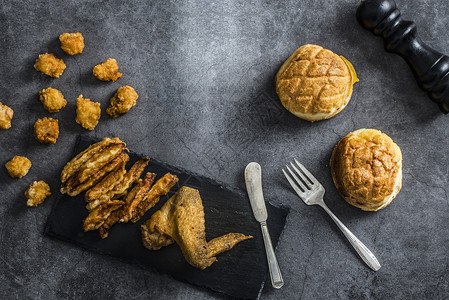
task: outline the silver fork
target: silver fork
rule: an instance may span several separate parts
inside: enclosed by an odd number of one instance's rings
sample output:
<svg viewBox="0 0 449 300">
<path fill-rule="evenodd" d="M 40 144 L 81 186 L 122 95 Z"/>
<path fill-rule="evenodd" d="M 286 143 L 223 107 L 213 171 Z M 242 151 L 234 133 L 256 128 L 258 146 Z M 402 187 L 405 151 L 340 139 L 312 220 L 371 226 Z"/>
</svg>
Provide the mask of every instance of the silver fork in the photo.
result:
<svg viewBox="0 0 449 300">
<path fill-rule="evenodd" d="M 292 169 L 287 165 L 286 167 L 290 175 L 283 169 L 282 170 L 287 179 L 300 198 L 308 205 L 319 205 L 325 210 L 340 229 L 354 248 L 358 254 L 367 265 L 375 271 L 379 270 L 381 266 L 376 257 L 330 210 L 325 203 L 323 197 L 325 192 L 324 188 L 312 174 L 300 163 L 295 158 L 294 160 L 297 166 L 291 162 L 290 163 Z"/>
</svg>

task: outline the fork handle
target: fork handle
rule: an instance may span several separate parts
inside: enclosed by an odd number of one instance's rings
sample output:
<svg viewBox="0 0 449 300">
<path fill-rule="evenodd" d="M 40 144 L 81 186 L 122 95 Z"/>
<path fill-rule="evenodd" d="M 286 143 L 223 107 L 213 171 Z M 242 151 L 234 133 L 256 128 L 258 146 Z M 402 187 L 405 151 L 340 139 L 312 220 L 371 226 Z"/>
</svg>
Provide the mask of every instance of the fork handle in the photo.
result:
<svg viewBox="0 0 449 300">
<path fill-rule="evenodd" d="M 369 267 L 375 271 L 379 270 L 381 266 L 379 262 L 372 252 L 344 225 L 332 212 L 325 203 L 319 204 L 329 215 L 340 229 L 345 236 L 361 258 Z"/>
<path fill-rule="evenodd" d="M 284 282 L 280 270 L 275 254 L 271 241 L 270 235 L 268 230 L 267 223 L 264 221 L 260 222 L 266 252 L 268 263 L 269 269 L 272 285 L 274 288 L 279 289 L 284 285 Z"/>
</svg>

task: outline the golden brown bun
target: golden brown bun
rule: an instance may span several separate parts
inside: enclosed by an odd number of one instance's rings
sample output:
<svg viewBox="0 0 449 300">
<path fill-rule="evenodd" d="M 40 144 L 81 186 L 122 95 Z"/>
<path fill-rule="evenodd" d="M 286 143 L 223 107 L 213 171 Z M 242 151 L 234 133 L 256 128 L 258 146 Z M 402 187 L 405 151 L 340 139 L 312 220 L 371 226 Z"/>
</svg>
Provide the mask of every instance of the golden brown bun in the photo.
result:
<svg viewBox="0 0 449 300">
<path fill-rule="evenodd" d="M 349 134 L 342 139 L 333 150 L 330 165 L 332 175 L 334 183 L 341 196 L 349 203 L 366 211 L 376 211 L 386 206 L 393 200 L 400 190 L 402 185 L 402 156 L 400 148 L 395 144 L 391 138 L 378 130 L 372 129 L 360 129 Z"/>
<path fill-rule="evenodd" d="M 275 78 L 276 86 L 276 90 L 281 102 L 285 108 L 298 117 L 312 122 L 330 118 L 340 112 L 348 103 L 351 97 L 354 83 L 358 81 L 356 74 L 350 62 L 343 58 L 328 50 L 316 45 L 307 44 L 296 50 L 284 63 L 279 70 Z"/>
</svg>

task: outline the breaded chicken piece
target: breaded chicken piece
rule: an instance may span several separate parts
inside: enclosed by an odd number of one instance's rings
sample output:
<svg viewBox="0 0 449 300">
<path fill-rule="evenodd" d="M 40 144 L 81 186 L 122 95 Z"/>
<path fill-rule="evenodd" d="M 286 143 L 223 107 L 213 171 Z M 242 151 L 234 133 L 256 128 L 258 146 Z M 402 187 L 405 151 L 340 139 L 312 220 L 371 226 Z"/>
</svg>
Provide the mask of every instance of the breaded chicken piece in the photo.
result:
<svg viewBox="0 0 449 300">
<path fill-rule="evenodd" d="M 104 81 L 115 81 L 122 76 L 122 73 L 119 73 L 118 70 L 119 68 L 116 60 L 111 58 L 109 58 L 104 62 L 95 66 L 93 69 L 93 75 L 98 79 Z"/>
<path fill-rule="evenodd" d="M 31 166 L 31 161 L 27 158 L 23 156 L 14 156 L 11 160 L 6 163 L 5 166 L 9 174 L 12 178 L 20 178 L 26 175 L 28 172 Z"/>
<path fill-rule="evenodd" d="M 110 116 L 114 118 L 127 113 L 132 107 L 136 105 L 136 100 L 138 99 L 138 95 L 133 87 L 127 86 L 123 86 L 118 89 L 114 95 L 110 100 L 110 105 L 106 111 Z"/>
<path fill-rule="evenodd" d="M 57 139 L 59 136 L 59 129 L 58 120 L 51 118 L 43 117 L 45 118 L 39 119 L 37 120 L 34 125 L 34 135 L 35 139 L 41 143 L 55 144 Z"/>
<path fill-rule="evenodd" d="M 63 73 L 66 68 L 66 66 L 63 60 L 58 58 L 53 54 L 44 53 L 46 54 L 40 54 L 34 65 L 34 67 L 36 70 L 41 72 L 51 77 L 55 78 L 59 78 Z"/>
<path fill-rule="evenodd" d="M 238 243 L 253 237 L 238 233 L 231 233 L 215 238 L 208 242 L 206 240 L 204 209 L 200 195 L 198 190 L 183 186 L 162 207 L 159 211 L 155 212 L 151 218 L 141 226 L 142 240 L 145 247 L 151 250 L 157 250 L 164 246 L 167 246 L 175 242 L 179 245 L 185 258 L 190 265 L 204 270 L 218 260 L 214 257 L 218 254 L 231 249 Z"/>
<path fill-rule="evenodd" d="M 36 206 L 40 204 L 44 201 L 47 196 L 51 195 L 50 188 L 48 184 L 41 180 L 39 181 L 34 181 L 28 188 L 25 192 L 25 195 L 27 199 L 27 206 L 31 207 Z"/>
<path fill-rule="evenodd" d="M 48 112 L 53 113 L 57 112 L 61 109 L 66 106 L 67 102 L 63 95 L 59 90 L 49 87 L 49 88 L 41 90 L 39 93 L 39 97 L 41 102 L 42 102 L 44 107 Z"/>
<path fill-rule="evenodd" d="M 84 44 L 84 39 L 82 34 L 78 32 L 76 33 L 64 33 L 59 36 L 59 39 L 61 43 L 61 49 L 65 52 L 70 55 L 73 55 L 82 53 L 85 45 Z"/>
<path fill-rule="evenodd" d="M 84 128 L 88 130 L 93 130 L 98 123 L 101 115 L 100 103 L 96 102 L 93 102 L 89 99 L 84 99 L 81 94 L 77 99 L 76 122 Z"/>
<path fill-rule="evenodd" d="M 0 129 L 9 129 L 11 126 L 11 121 L 13 117 L 14 112 L 11 108 L 6 105 L 5 105 L 0 102 Z"/>
</svg>

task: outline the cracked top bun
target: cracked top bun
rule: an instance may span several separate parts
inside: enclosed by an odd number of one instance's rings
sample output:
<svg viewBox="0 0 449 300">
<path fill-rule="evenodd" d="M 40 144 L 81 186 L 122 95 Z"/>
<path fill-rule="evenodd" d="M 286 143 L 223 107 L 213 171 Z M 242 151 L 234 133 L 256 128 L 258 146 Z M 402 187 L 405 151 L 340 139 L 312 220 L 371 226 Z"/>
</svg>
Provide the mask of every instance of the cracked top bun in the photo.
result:
<svg viewBox="0 0 449 300">
<path fill-rule="evenodd" d="M 312 122 L 330 118 L 340 112 L 348 103 L 351 97 L 353 89 L 353 84 L 358 81 L 354 68 L 345 58 L 334 53 L 317 45 L 306 44 L 298 49 L 286 60 L 277 73 L 275 80 L 277 93 L 283 106 L 293 114 L 298 117 Z"/>
<path fill-rule="evenodd" d="M 400 190 L 402 185 L 402 156 L 400 148 L 395 144 L 391 138 L 378 130 L 372 129 L 360 129 L 350 133 L 341 140 L 334 149 L 331 157 L 330 166 L 334 183 L 341 196 L 350 204 L 366 211 L 376 211 L 385 207 L 393 200 Z"/>
</svg>

